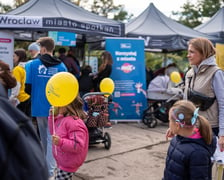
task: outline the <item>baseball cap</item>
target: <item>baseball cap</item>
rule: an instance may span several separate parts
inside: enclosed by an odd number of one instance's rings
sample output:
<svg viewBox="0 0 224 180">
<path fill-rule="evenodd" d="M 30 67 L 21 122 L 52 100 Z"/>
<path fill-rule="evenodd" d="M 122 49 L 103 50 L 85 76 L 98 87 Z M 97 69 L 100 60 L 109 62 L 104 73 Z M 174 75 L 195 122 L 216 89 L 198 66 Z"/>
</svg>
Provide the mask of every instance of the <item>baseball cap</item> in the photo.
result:
<svg viewBox="0 0 224 180">
<path fill-rule="evenodd" d="M 31 43 L 28 47 L 28 50 L 40 51 L 40 46 L 35 42 Z"/>
</svg>

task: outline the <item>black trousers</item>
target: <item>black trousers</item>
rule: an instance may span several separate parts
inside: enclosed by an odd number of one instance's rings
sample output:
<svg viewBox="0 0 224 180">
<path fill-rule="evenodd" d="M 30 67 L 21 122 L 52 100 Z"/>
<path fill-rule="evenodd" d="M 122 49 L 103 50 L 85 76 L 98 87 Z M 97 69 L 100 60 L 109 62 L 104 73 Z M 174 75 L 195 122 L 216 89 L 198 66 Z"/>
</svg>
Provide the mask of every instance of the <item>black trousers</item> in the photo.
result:
<svg viewBox="0 0 224 180">
<path fill-rule="evenodd" d="M 216 136 L 218 136 L 219 132 L 219 128 L 218 127 L 216 128 L 212 128 L 213 134 Z"/>
<path fill-rule="evenodd" d="M 20 104 L 18 104 L 17 108 L 19 109 L 29 117 L 31 117 L 31 98 L 30 98 L 25 101 L 24 102 L 20 102 Z"/>
</svg>

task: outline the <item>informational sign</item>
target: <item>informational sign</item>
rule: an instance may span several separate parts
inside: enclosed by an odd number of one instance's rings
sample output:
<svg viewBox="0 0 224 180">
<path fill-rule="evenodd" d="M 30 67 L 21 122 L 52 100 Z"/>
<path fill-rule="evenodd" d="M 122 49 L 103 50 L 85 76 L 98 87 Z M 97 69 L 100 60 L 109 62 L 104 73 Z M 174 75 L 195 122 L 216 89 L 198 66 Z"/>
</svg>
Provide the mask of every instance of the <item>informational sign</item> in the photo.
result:
<svg viewBox="0 0 224 180">
<path fill-rule="evenodd" d="M 146 90 L 146 76 L 145 72 L 144 51 L 144 40 L 140 39 L 118 38 L 119 39 L 106 38 L 106 50 L 110 52 L 113 58 L 113 64 L 111 77 L 115 84 L 115 88 L 112 101 L 110 105 L 110 119 L 118 121 L 140 121 L 142 116 L 143 110 L 147 107 Z"/>
<path fill-rule="evenodd" d="M 8 64 L 9 64 L 9 65 L 12 70 L 13 66 L 13 61 L 14 45 L 14 34 L 12 32 L 4 31 L 0 31 L 0 60 L 2 60 Z"/>
<path fill-rule="evenodd" d="M 55 42 L 56 45 L 65 46 L 76 46 L 76 38 L 77 34 L 69 32 L 52 31 L 49 31 L 48 34 L 48 36 L 53 38 Z"/>
</svg>

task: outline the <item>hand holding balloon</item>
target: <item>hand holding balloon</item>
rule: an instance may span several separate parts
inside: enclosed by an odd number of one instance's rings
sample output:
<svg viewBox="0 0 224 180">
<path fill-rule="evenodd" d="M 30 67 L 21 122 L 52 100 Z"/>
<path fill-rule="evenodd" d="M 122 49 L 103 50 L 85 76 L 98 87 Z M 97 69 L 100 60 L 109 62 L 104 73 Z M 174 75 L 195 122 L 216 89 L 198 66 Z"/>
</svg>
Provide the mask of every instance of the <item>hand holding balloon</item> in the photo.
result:
<svg viewBox="0 0 224 180">
<path fill-rule="evenodd" d="M 57 146 L 59 145 L 60 141 L 60 137 L 56 135 L 52 135 L 52 143 Z"/>
<path fill-rule="evenodd" d="M 59 114 L 59 107 L 57 107 L 51 106 L 50 110 L 49 111 L 49 115 L 56 116 Z"/>
</svg>

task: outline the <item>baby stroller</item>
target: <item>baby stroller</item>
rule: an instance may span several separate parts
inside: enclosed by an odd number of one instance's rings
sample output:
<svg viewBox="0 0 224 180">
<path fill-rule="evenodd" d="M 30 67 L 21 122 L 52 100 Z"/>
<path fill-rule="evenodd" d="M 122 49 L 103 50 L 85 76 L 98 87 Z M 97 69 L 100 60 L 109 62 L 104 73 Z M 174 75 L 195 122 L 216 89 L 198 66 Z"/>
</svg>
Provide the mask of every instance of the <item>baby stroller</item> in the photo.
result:
<svg viewBox="0 0 224 180">
<path fill-rule="evenodd" d="M 147 99 L 148 103 L 148 107 L 143 112 L 142 120 L 144 124 L 148 126 L 149 128 L 153 128 L 157 126 L 157 120 L 159 120 L 163 122 L 168 122 L 168 112 L 170 108 L 176 101 L 181 99 L 183 93 L 181 88 L 177 88 L 181 85 L 178 85 L 178 87 L 169 87 L 169 89 L 167 83 L 168 85 L 169 77 L 168 80 L 166 76 L 161 76 L 154 80 L 154 82 L 152 81 L 149 86 L 147 91 L 148 95 Z M 160 83 L 159 87 L 158 84 L 159 80 L 161 82 Z M 163 85 L 163 87 L 161 86 L 160 85 Z"/>
<path fill-rule="evenodd" d="M 96 144 L 103 143 L 105 148 L 105 149 L 109 150 L 111 146 L 111 137 L 109 133 L 104 131 L 104 127 L 108 121 L 109 117 L 108 108 L 108 98 L 109 98 L 111 94 L 107 93 L 96 92 L 92 92 L 90 93 L 86 93 L 83 97 L 83 99 L 87 108 L 88 117 L 86 123 L 89 133 L 89 144 Z"/>
</svg>

